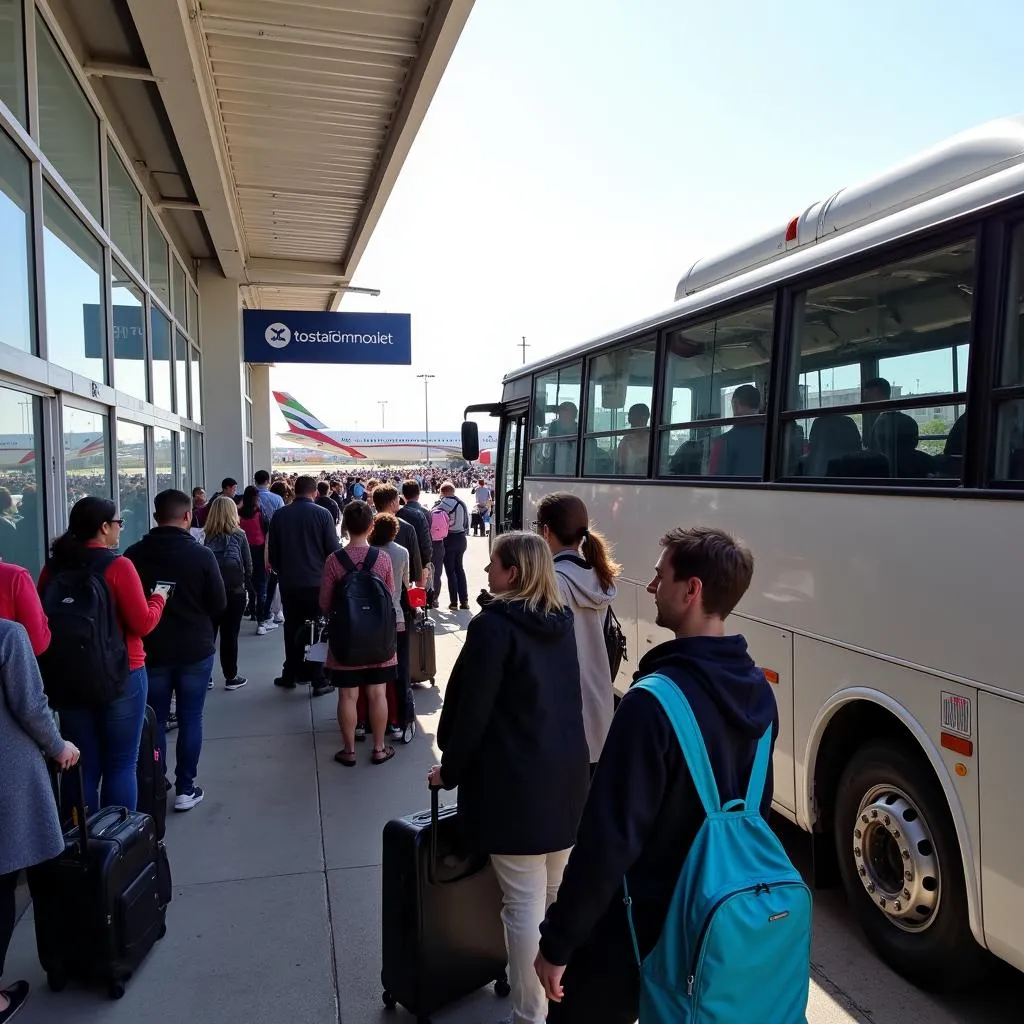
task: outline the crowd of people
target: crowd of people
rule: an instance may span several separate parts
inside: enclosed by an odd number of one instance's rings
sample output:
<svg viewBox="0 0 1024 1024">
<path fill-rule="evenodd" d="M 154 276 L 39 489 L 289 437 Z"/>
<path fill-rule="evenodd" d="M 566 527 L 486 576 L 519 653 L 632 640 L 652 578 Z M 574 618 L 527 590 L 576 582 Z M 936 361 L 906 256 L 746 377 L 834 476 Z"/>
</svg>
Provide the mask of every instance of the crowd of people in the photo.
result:
<svg viewBox="0 0 1024 1024">
<path fill-rule="evenodd" d="M 177 727 L 173 807 L 188 812 L 205 798 L 198 781 L 206 693 L 212 685 L 217 647 L 226 690 L 247 684 L 238 671 L 238 636 L 247 612 L 261 635 L 284 626 L 284 663 L 274 685 L 286 691 L 308 682 L 317 697 L 338 691 L 339 765 L 357 766 L 356 742 L 371 735 L 370 764 L 385 765 L 412 705 L 409 636 L 417 589 L 436 608 L 444 574 L 453 611 L 470 609 L 463 560 L 470 532 L 486 535 L 492 500 L 487 481 L 476 477 L 471 508 L 456 493 L 455 481 L 411 474 L 383 478 L 278 476 L 262 471 L 244 489 L 227 477 L 216 496 L 167 488 L 154 499 L 155 528 L 118 555 L 123 519 L 109 499 L 84 496 L 71 509 L 67 532 L 55 542 L 36 586 L 27 571 L 0 561 L 0 749 L 0 821 L 0 972 L 12 929 L 18 873 L 60 853 L 71 805 L 137 807 L 136 767 L 146 705 L 155 712 L 160 763 L 167 768 L 167 732 Z M 515 1024 L 588 1021 L 631 1024 L 638 1012 L 643 962 L 660 941 L 682 866 L 706 815 L 669 719 L 649 692 L 633 687 L 615 712 L 607 629 L 619 567 L 580 497 L 554 492 L 538 502 L 534 532 L 503 532 L 492 544 L 484 591 L 449 680 L 436 739 L 442 758 L 427 775 L 430 786 L 459 789 L 460 832 L 470 849 L 489 855 L 500 884 Z M 643 655 L 635 678 L 667 677 L 691 707 L 723 802 L 744 796 L 760 740 L 777 735 L 775 698 L 740 636 L 728 636 L 723 622 L 749 586 L 754 561 L 743 545 L 718 529 L 680 528 L 667 532 L 649 589 L 659 624 L 676 636 Z M 62 660 L 60 596 L 82 572 L 103 580 L 112 625 L 101 660 L 119 677 L 113 690 L 86 693 Z M 65 769 L 81 761 L 81 789 L 72 775 L 57 807 L 41 752 Z M 20 982 L 0 992 L 0 1022 L 24 1000 L 28 987 Z M 770 766 L 759 807 L 766 817 L 772 796 Z M 430 509 L 424 502 L 426 485 L 438 494 Z"/>
</svg>

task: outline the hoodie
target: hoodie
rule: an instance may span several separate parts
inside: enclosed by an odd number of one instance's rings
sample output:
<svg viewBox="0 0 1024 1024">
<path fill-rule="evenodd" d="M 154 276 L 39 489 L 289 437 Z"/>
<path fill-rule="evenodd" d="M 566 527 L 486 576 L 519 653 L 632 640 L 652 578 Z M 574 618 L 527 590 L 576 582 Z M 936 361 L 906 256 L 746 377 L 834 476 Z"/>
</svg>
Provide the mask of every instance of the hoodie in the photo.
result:
<svg viewBox="0 0 1024 1024">
<path fill-rule="evenodd" d="M 597 926 L 602 941 L 621 944 L 625 969 L 636 970 L 627 930 L 622 887 L 623 876 L 627 876 L 641 957 L 648 954 L 659 937 L 682 866 L 705 815 L 671 724 L 655 697 L 645 691 L 630 690 L 616 711 L 559 893 L 542 926 L 541 951 L 549 962 L 564 965 Z M 770 725 L 777 739 L 779 715 L 771 688 L 748 654 L 743 636 L 679 638 L 657 646 L 641 659 L 634 681 L 658 672 L 672 680 L 688 700 L 702 732 L 722 801 L 744 797 L 758 739 Z M 771 806 L 773 779 L 770 765 L 760 811 L 767 818 Z"/>
<path fill-rule="evenodd" d="M 579 663 L 584 722 L 591 764 L 599 760 L 614 709 L 611 671 L 604 636 L 604 626 L 609 608 L 616 595 L 614 584 L 608 592 L 602 590 L 594 569 L 583 559 L 570 551 L 555 556 L 555 571 L 563 600 L 574 615 L 574 629 Z"/>
<path fill-rule="evenodd" d="M 449 678 L 436 740 L 442 752 L 441 771 L 444 788 L 459 787 L 459 822 L 466 845 L 474 852 L 515 855 L 546 854 L 571 847 L 587 795 L 589 770 L 572 612 L 563 609 L 545 614 L 530 611 L 522 601 L 492 599 L 468 625 L 465 643 Z"/>
</svg>

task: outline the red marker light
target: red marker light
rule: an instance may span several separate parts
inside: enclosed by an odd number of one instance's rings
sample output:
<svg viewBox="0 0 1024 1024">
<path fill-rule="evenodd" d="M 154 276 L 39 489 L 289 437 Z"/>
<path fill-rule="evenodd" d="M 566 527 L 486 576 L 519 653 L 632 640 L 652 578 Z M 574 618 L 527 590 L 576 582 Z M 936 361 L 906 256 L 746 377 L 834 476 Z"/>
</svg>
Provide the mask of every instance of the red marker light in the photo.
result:
<svg viewBox="0 0 1024 1024">
<path fill-rule="evenodd" d="M 763 673 L 767 682 L 773 685 L 778 685 L 779 681 L 779 676 L 777 672 L 769 669 L 762 669 Z"/>
<path fill-rule="evenodd" d="M 785 239 L 787 243 L 795 241 L 797 237 L 798 218 L 794 217 L 789 223 L 786 230 Z"/>
<path fill-rule="evenodd" d="M 969 757 L 973 756 L 973 741 L 960 737 L 947 732 L 942 732 L 940 735 L 941 746 L 964 756 Z"/>
</svg>

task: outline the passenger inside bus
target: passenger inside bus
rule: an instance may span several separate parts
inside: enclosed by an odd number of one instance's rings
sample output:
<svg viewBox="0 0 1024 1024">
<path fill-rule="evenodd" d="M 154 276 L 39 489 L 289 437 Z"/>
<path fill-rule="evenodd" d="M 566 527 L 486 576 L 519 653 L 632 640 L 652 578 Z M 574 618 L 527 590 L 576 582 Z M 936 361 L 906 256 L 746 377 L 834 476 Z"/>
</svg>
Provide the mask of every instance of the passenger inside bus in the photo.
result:
<svg viewBox="0 0 1024 1024">
<path fill-rule="evenodd" d="M 891 468 L 891 476 L 898 478 L 926 478 L 936 470 L 933 456 L 918 449 L 919 429 L 917 420 L 903 412 L 889 411 L 879 415 L 874 423 L 872 435 L 872 449 L 885 455 Z"/>
<path fill-rule="evenodd" d="M 643 403 L 638 403 L 631 406 L 627 415 L 629 427 L 639 432 L 625 435 L 620 442 L 616 454 L 617 467 L 619 475 L 646 475 L 649 446 L 649 427 L 651 412 L 649 406 Z"/>
<path fill-rule="evenodd" d="M 839 474 L 833 472 L 832 464 L 845 456 L 863 451 L 861 434 L 853 417 L 840 414 L 830 414 L 817 417 L 811 425 L 808 437 L 808 452 L 797 462 L 796 475 L 819 477 Z"/>
<path fill-rule="evenodd" d="M 761 476 L 763 457 L 765 428 L 762 423 L 752 424 L 738 423 L 716 439 L 712 445 L 708 468 L 708 476 Z M 757 388 L 750 384 L 743 384 L 732 393 L 732 414 L 736 417 L 756 416 L 761 412 L 761 395 Z"/>
</svg>

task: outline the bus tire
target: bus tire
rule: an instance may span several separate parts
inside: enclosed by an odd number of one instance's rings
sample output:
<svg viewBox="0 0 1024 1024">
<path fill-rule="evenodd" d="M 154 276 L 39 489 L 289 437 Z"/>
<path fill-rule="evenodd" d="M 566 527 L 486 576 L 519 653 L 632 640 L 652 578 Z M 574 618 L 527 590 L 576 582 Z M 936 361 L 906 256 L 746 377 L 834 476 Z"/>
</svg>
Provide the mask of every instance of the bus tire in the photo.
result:
<svg viewBox="0 0 1024 1024">
<path fill-rule="evenodd" d="M 971 933 L 960 846 L 942 789 L 925 759 L 911 755 L 890 740 L 867 743 L 853 754 L 841 777 L 836 795 L 834 834 L 841 876 L 851 910 L 870 943 L 889 966 L 920 987 L 933 990 L 956 988 L 980 977 L 988 960 Z"/>
</svg>

